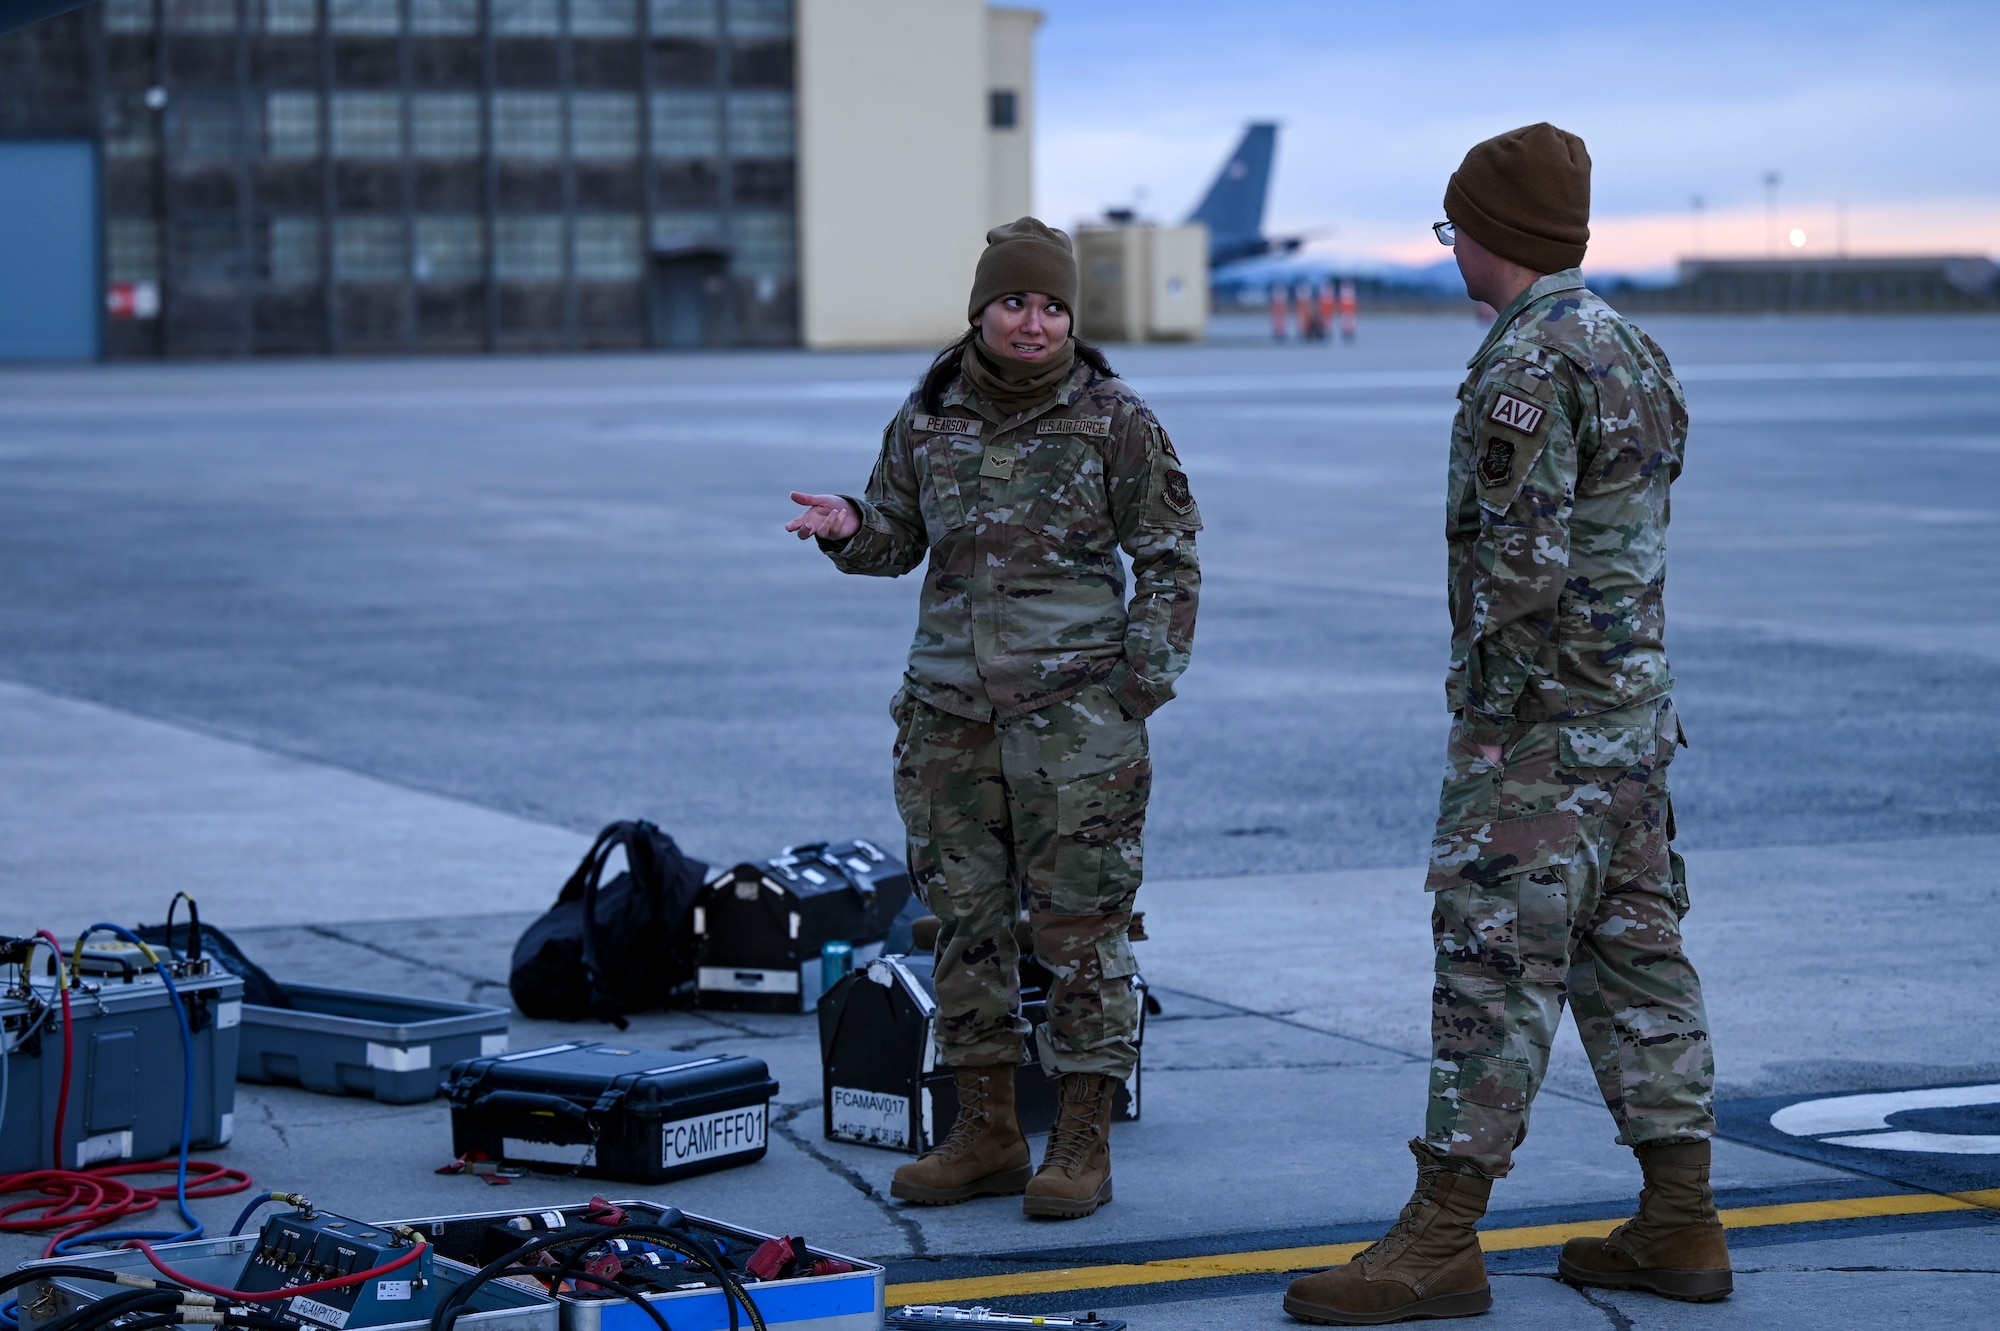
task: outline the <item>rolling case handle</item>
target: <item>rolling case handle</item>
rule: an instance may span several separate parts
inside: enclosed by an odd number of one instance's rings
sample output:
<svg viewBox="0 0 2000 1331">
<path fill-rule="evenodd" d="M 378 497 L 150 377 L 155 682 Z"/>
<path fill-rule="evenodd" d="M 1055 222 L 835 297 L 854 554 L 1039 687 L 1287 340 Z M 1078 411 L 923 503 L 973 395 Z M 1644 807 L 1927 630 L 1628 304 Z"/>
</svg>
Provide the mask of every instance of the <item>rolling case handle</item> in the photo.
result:
<svg viewBox="0 0 2000 1331">
<path fill-rule="evenodd" d="M 471 1102 L 470 1108 L 475 1112 L 512 1110 L 538 1116 L 550 1116 L 581 1132 L 593 1133 L 588 1113 L 584 1108 L 560 1096 L 513 1090 L 495 1090 L 479 1096 Z"/>
</svg>

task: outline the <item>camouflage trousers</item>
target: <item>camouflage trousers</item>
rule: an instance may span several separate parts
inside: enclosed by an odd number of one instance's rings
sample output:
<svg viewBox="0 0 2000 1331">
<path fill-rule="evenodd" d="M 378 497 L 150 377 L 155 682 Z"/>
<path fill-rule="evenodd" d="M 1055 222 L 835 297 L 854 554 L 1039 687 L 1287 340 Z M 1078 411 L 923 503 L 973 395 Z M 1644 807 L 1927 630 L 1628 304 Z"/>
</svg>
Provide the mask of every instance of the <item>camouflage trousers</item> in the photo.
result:
<svg viewBox="0 0 2000 1331">
<path fill-rule="evenodd" d="M 1688 908 L 1684 866 L 1670 844 L 1674 829 L 1666 773 L 1681 731 L 1670 699 L 1658 699 L 1579 721 L 1520 726 L 1511 734 L 1496 768 L 1454 726 L 1428 885 L 1434 894 L 1435 983 L 1432 1007 L 1433 1053 L 1425 1141 L 1435 1153 L 1465 1159 L 1493 1178 L 1504 1176 L 1528 1128 L 1530 1105 L 1544 1077 L 1564 1004 L 1568 1002 L 1601 1092 L 1626 1145 L 1707 1138 L 1712 1132 L 1713 1066 L 1699 977 L 1683 952 L 1680 922 Z"/>
<path fill-rule="evenodd" d="M 1145 725 L 1127 718 L 1107 689 L 1091 684 L 1069 699 L 1001 723 L 966 720 L 899 692 L 896 702 L 895 795 L 908 835 L 908 859 L 916 889 L 941 923 L 934 971 L 942 1058 L 952 1067 L 1022 1063 L 1029 1026 L 1020 1014 L 1016 921 L 1025 896 L 1036 958 L 1053 973 L 1045 1024 L 1034 1030 L 1042 1065 L 1049 1073 L 1084 1072 L 1127 1078 L 1136 1064 L 1137 998 L 1130 979 L 1138 971 L 1127 932 L 1142 873 L 1142 832 L 1151 779 Z"/>
</svg>

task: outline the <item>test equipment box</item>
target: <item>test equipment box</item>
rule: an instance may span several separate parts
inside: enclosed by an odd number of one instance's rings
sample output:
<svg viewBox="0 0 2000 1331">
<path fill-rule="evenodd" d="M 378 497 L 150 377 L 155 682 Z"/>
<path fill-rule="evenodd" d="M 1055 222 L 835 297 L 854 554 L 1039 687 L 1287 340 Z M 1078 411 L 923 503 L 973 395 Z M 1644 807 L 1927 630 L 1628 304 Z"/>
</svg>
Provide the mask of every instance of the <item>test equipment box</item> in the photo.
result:
<svg viewBox="0 0 2000 1331">
<path fill-rule="evenodd" d="M 767 1151 L 769 1102 L 779 1089 L 763 1061 L 747 1057 L 650 1050 L 598 1042 L 572 1042 L 455 1063 L 445 1076 L 444 1090 L 451 1107 L 454 1153 L 483 1152 L 487 1157 L 549 1170 L 644 1183 L 656 1183 L 760 1160 Z"/>
<path fill-rule="evenodd" d="M 831 940 L 849 943 L 856 968 L 881 955 L 883 943 L 912 892 L 906 866 L 867 840 L 796 845 L 768 861 L 739 863 L 703 888 L 692 913 L 697 952 L 697 1001 L 702 1007 L 792 1013 L 813 1011 L 825 989 L 840 977 L 822 974 L 822 947 Z"/>
<path fill-rule="evenodd" d="M 32 975 L 26 961 L 12 968 L 12 984 L 0 992 L 0 1037 L 10 1049 L 3 1134 L 0 1138 L 0 1174 L 47 1168 L 81 1169 L 95 1164 L 159 1158 L 179 1150 L 186 1080 L 181 1028 L 165 983 L 139 950 L 125 945 L 91 945 L 72 974 L 67 953 L 63 970 L 69 978 L 71 1089 L 62 1130 L 64 1160 L 53 1160 L 53 1139 L 66 1055 L 62 998 L 54 975 Z M 167 963 L 186 1015 L 193 1049 L 191 1148 L 214 1148 L 232 1136 L 237 1053 L 243 1006 L 243 982 L 206 961 L 172 960 Z"/>
<path fill-rule="evenodd" d="M 774 1236 L 671 1210 L 655 1202 L 619 1201 L 607 1204 L 640 1225 L 677 1221 L 703 1242 L 741 1279 L 766 1326 L 777 1331 L 880 1331 L 885 1314 L 885 1272 L 879 1265 L 810 1248 L 811 1265 L 848 1268 L 815 1275 L 809 1267 L 785 1278 L 760 1281 L 746 1277 L 746 1260 Z M 514 1242 L 577 1230 L 587 1231 L 596 1207 L 575 1205 L 515 1212 L 500 1211 L 417 1218 L 399 1221 L 427 1237 L 442 1255 L 478 1268 L 506 1255 Z M 673 1286 L 643 1295 L 676 1331 L 728 1331 L 731 1321 L 725 1295 L 713 1276 L 690 1264 Z M 560 1309 L 562 1331 L 657 1331 L 657 1324 L 640 1309 L 622 1298 L 594 1296 L 587 1285 L 553 1295 Z M 739 1328 L 750 1325 L 738 1310 Z"/>
<path fill-rule="evenodd" d="M 260 1232 L 160 1245 L 153 1250 L 165 1264 L 195 1281 L 248 1292 L 267 1293 L 359 1269 L 412 1245 L 396 1242 L 383 1228 L 324 1213 L 296 1212 L 268 1218 Z M 299 1331 L 424 1331 L 438 1302 L 472 1275 L 469 1268 L 427 1248 L 416 1261 L 395 1272 L 340 1289 L 322 1289 L 256 1306 Z M 471 1331 L 560 1331 L 560 1316 L 554 1300 L 541 1292 L 496 1280 L 474 1291 L 456 1325 Z M 18 1316 L 22 1331 L 39 1331 L 112 1295 L 130 1295 L 131 1288 L 72 1274 L 52 1274 L 20 1287 Z M 114 1276 L 169 1281 L 135 1249 L 78 1252 L 23 1267 L 96 1268 Z"/>
<path fill-rule="evenodd" d="M 837 984 L 820 1004 L 819 1017 L 823 1071 L 824 1134 L 825 1138 L 921 1154 L 948 1133 L 957 1113 L 957 1097 L 951 1069 L 938 1060 L 932 954 L 880 957 Z M 1050 1130 L 1057 1113 L 1056 1085 L 1040 1064 L 1036 1040 L 1025 1041 L 1027 1059 L 1016 1071 L 1016 1109 L 1023 1131 L 1030 1135 Z M 1022 1015 L 1031 1025 L 1044 1021 L 1049 973 L 1030 957 L 1023 960 L 1021 986 Z M 1114 1101 L 1113 1122 L 1140 1118 L 1143 1068 L 1136 1066 Z M 1141 1022 L 1137 1038 L 1142 1058 L 1147 988 L 1143 977 L 1133 976 Z"/>
</svg>

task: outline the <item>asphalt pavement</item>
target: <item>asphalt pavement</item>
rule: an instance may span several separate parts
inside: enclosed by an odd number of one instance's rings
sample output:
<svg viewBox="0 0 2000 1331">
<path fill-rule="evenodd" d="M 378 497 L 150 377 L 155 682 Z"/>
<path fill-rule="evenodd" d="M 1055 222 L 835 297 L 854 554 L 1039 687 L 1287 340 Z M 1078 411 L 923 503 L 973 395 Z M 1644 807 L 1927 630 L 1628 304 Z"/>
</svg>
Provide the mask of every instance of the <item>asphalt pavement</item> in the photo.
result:
<svg viewBox="0 0 2000 1331">
<path fill-rule="evenodd" d="M 915 352 L 131 366 L 0 371 L 0 931 L 157 919 L 181 888 L 280 977 L 503 1002 L 508 947 L 605 820 L 649 816 L 716 864 L 831 835 L 900 839 L 888 790 L 886 710 L 914 618 L 914 584 L 846 578 L 782 533 L 788 489 L 858 490 L 888 414 L 925 359 Z M 1986 318 L 1654 319 L 1644 321 L 1682 370 L 1695 423 L 1673 523 L 1668 629 L 1691 747 L 1675 765 L 1677 814 L 1694 881 L 1689 943 L 1710 987 L 1722 1104 L 1717 1178 L 1739 1259 L 1738 1294 L 1715 1308 L 1572 1290 L 1553 1280 L 1553 1233 L 1622 1215 L 1638 1180 L 1568 1043 L 1487 1226 L 1502 1327 L 1981 1325 L 2000 1293 L 2000 1044 L 1991 1021 L 2000 924 L 1997 660 L 2000 656 L 2000 320 Z M 924 1211 L 885 1200 L 896 1154 L 822 1141 L 812 1019 L 717 1013 L 648 1015 L 623 1040 L 762 1056 L 781 1083 L 768 1159 L 664 1190 L 680 1206 L 886 1261 L 904 1293 L 1033 1310 L 1112 1308 L 1139 1328 L 1274 1326 L 1285 1276 L 1379 1234 L 1407 1193 L 1426 1068 L 1427 913 L 1419 881 L 1443 745 L 1442 461 L 1454 386 L 1481 328 L 1445 317 L 1366 319 L 1353 345 L 1111 348 L 1171 432 L 1202 504 L 1205 591 L 1193 669 L 1153 727 L 1157 767 L 1141 960 L 1164 1005 L 1147 1032 L 1145 1117 L 1116 1131 L 1118 1201 L 1088 1222 L 1034 1225 L 1006 1200 Z M 446 1112 L 243 1084 L 227 1161 L 335 1209 L 379 1218 L 578 1199 L 574 1181 L 526 1178 L 506 1190 L 430 1172 L 451 1155 Z M 1772 1116 L 1809 1100 L 1832 1129 L 1786 1134 Z M 515 1048 L 578 1032 L 515 1018 Z"/>
</svg>

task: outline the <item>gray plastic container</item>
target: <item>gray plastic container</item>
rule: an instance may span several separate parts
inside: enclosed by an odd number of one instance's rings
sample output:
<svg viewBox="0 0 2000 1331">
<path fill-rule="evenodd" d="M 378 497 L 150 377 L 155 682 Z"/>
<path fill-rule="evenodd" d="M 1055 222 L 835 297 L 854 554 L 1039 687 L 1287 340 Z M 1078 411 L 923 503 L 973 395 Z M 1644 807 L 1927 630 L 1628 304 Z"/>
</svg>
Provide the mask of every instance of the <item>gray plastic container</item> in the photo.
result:
<svg viewBox="0 0 2000 1331">
<path fill-rule="evenodd" d="M 14 1051 L 9 1058 L 5 1133 L 0 1138 L 0 1173 L 57 1167 L 75 1169 L 124 1160 L 150 1160 L 173 1154 L 179 1149 L 185 1072 L 180 1026 L 164 983 L 150 966 L 139 964 L 121 973 L 87 973 L 70 989 L 72 1065 L 70 1097 L 63 1127 L 63 1160 L 50 1156 L 64 1061 L 63 1013 L 53 977 L 30 978 L 27 991 L 0 998 L 0 1035 Z M 172 963 L 174 982 L 188 1016 L 195 1058 L 190 1147 L 203 1150 L 226 1144 L 232 1133 L 239 1025 L 244 1013 L 242 981 L 205 961 Z"/>
<path fill-rule="evenodd" d="M 469 1331 L 559 1331 L 560 1312 L 549 1297 L 507 1281 L 492 1281 L 476 1292 L 456 1325 Z M 260 1232 L 255 1230 L 241 1235 L 160 1245 L 155 1250 L 165 1262 L 196 1280 L 235 1288 Z M 21 1331 L 34 1331 L 112 1293 L 126 1292 L 122 1286 L 69 1276 L 57 1276 L 24 1284 L 18 1291 Z M 142 1252 L 130 1249 L 81 1253 L 22 1265 L 24 1271 L 39 1265 L 82 1265 L 135 1276 L 159 1277 Z M 473 1272 L 439 1254 L 433 1260 L 433 1273 L 443 1293 L 455 1288 Z M 376 1325 L 369 1331 L 425 1331 L 427 1320 Z M 312 1321 L 301 1323 L 307 1331 L 318 1331 Z"/>
<path fill-rule="evenodd" d="M 294 1083 L 319 1093 L 369 1095 L 386 1103 L 415 1103 L 437 1096 L 443 1071 L 460 1060 L 506 1053 L 510 1011 L 499 1007 L 320 986 L 287 984 L 282 987 L 294 1005 L 290 1009 L 244 1004 L 236 1074 L 241 1081 Z"/>
</svg>

